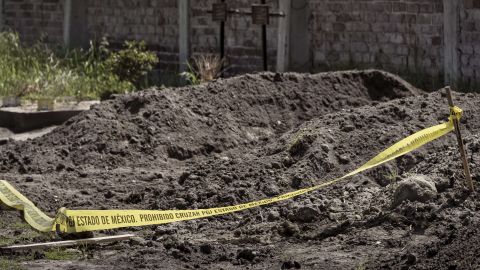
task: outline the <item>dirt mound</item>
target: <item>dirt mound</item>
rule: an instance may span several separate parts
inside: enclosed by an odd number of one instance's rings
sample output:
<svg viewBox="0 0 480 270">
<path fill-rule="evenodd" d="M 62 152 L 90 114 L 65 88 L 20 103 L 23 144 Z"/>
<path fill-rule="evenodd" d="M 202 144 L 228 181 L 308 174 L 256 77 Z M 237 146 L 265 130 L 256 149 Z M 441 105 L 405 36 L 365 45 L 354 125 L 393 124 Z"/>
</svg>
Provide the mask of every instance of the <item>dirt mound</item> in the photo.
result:
<svg viewBox="0 0 480 270">
<path fill-rule="evenodd" d="M 397 77 L 381 71 L 372 70 L 363 72 L 342 72 L 311 75 L 266 73 L 262 74 L 241 76 L 198 86 L 173 89 L 152 90 L 119 97 L 104 103 L 81 115 L 70 120 L 50 134 L 39 139 L 26 143 L 12 143 L 4 147 L 0 154 L 0 170 L 5 171 L 17 170 L 21 173 L 39 173 L 66 170 L 76 170 L 78 166 L 91 165 L 97 168 L 124 166 L 144 166 L 159 160 L 173 159 L 184 160 L 200 155 L 207 155 L 235 148 L 249 148 L 271 137 L 286 131 L 314 117 L 330 112 L 370 104 L 377 101 L 403 97 L 418 93 L 418 91 Z"/>
<path fill-rule="evenodd" d="M 326 73 L 310 75 L 268 73 L 243 76 L 194 87 L 167 89 L 116 97 L 73 119 L 47 136 L 27 142 L 11 142 L 0 147 L 0 177 L 9 180 L 38 205 L 52 214 L 61 206 L 73 208 L 106 208 L 179 209 L 224 206 L 268 197 L 326 181 L 352 170 L 394 142 L 418 130 L 447 120 L 448 113 L 445 97 L 438 93 L 422 94 L 394 76 L 379 71 Z M 435 264 L 434 258 L 448 245 L 458 248 L 470 229 L 472 247 L 478 241 L 474 228 L 480 217 L 476 212 L 480 204 L 471 196 L 467 196 L 461 184 L 461 162 L 452 162 L 457 153 L 454 136 L 438 140 L 413 153 L 319 191 L 289 201 L 223 216 L 146 228 L 137 232 L 143 239 L 93 250 L 83 269 L 124 269 L 135 268 L 158 269 L 327 269 L 401 267 L 425 269 Z M 466 111 L 462 123 L 472 168 L 479 165 L 480 95 L 455 93 L 456 103 Z M 404 200 L 398 205 L 393 204 L 394 194 L 400 182 L 414 174 L 422 175 L 435 184 L 436 196 L 423 201 Z M 468 217 L 471 228 L 451 228 L 451 224 L 461 224 Z M 476 258 L 459 262 L 458 267 L 476 264 Z M 447 261 L 461 260 L 461 254 L 451 254 Z M 425 253 L 426 247 L 437 247 L 437 253 Z M 445 242 L 453 230 L 457 232 L 450 242 Z M 29 266 L 41 267 L 41 263 L 29 262 Z M 13 219 L 0 211 L 1 218 Z"/>
</svg>

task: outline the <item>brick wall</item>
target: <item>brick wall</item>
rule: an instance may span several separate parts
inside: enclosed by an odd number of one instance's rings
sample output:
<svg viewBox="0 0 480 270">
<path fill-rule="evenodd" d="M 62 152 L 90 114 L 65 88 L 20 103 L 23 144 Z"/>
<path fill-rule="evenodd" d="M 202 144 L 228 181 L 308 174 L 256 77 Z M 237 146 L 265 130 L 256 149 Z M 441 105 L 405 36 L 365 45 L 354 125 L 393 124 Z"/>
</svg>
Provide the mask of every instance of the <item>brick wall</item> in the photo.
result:
<svg viewBox="0 0 480 270">
<path fill-rule="evenodd" d="M 251 16 L 241 15 L 229 15 L 225 27 L 225 50 L 229 67 L 229 71 L 242 73 L 263 70 L 261 31 L 261 26 L 252 24 Z M 212 15 L 206 12 L 211 9 L 212 3 L 217 2 L 213 0 L 200 1 L 193 1 L 190 12 L 191 32 L 190 46 L 193 55 L 202 53 L 211 52 L 219 53 L 220 43 L 219 37 L 220 29 L 219 22 L 212 22 Z M 277 19 L 272 18 L 267 28 L 268 65 L 270 70 L 274 70 L 275 66 L 277 35 Z M 241 0 L 237 1 L 226 1 L 228 9 L 238 9 L 244 11 L 251 11 L 251 3 L 260 3 L 260 1 L 254 1 Z M 271 11 L 278 11 L 278 0 L 265 1 L 271 7 Z"/>
<path fill-rule="evenodd" d="M 460 69 L 462 78 L 468 83 L 480 82 L 480 1 L 476 0 L 464 0 L 464 8 L 461 13 L 459 45 L 460 63 Z"/>
<path fill-rule="evenodd" d="M 311 71 L 350 67 L 378 67 L 396 71 L 426 72 L 432 75 L 440 77 L 444 71 L 444 54 L 443 33 L 444 13 L 443 0 L 307 0 L 308 12 L 308 50 L 310 57 L 307 65 Z M 135 39 L 145 40 L 149 47 L 158 52 L 162 69 L 177 70 L 179 58 L 178 0 L 71 0 L 84 5 L 83 18 L 77 25 L 81 25 L 87 39 L 96 39 L 107 36 L 112 44 L 121 44 L 124 40 Z M 19 32 L 23 40 L 31 43 L 43 36 L 45 41 L 53 43 L 63 43 L 63 10 L 64 0 L 4 0 L 3 15 L 5 26 Z M 225 45 L 227 60 L 230 64 L 230 73 L 240 73 L 262 70 L 261 27 L 252 24 L 250 16 L 230 15 L 226 24 L 226 41 Z M 461 0 L 458 35 L 458 51 L 461 80 L 480 81 L 480 0 Z M 219 53 L 219 23 L 213 21 L 207 11 L 216 0 L 190 0 L 190 31 L 189 40 L 190 56 L 205 53 Z M 271 18 L 271 24 L 267 27 L 269 70 L 275 70 L 278 18 Z M 228 8 L 249 11 L 251 3 L 260 3 L 260 0 L 227 0 Z M 267 0 L 273 11 L 278 11 L 278 0 Z M 295 39 L 289 46 L 295 47 Z"/>
<path fill-rule="evenodd" d="M 348 1 L 312 0 L 309 7 L 312 11 L 310 24 L 312 56 L 314 68 L 355 65 L 362 66 L 371 66 L 387 68 L 416 70 L 422 69 L 433 74 L 441 72 L 443 68 L 443 9 L 442 0 L 368 0 Z"/>
<path fill-rule="evenodd" d="M 97 39 L 106 36 L 111 44 L 119 44 L 124 40 L 145 40 L 149 48 L 158 52 L 161 63 L 160 67 L 174 70 L 178 69 L 178 4 L 176 0 L 162 0 L 158 1 L 144 0 L 87 0 L 86 10 L 87 16 L 87 26 L 88 36 L 92 39 Z M 262 70 L 261 30 L 260 26 L 252 26 L 250 16 L 231 15 L 225 25 L 225 51 L 230 72 L 241 73 Z M 220 42 L 219 37 L 220 28 L 218 22 L 213 22 L 211 16 L 207 11 L 211 9 L 214 0 L 193 0 L 190 9 L 190 52 L 192 56 L 207 53 L 219 53 Z M 276 55 L 276 20 L 274 19 L 267 29 L 269 66 L 273 69 Z M 229 8 L 249 11 L 251 1 L 243 0 L 241 1 L 227 1 Z M 267 3 L 274 7 L 278 6 L 276 0 L 272 0 Z"/>
<path fill-rule="evenodd" d="M 13 29 L 19 33 L 23 41 L 31 44 L 41 38 L 46 42 L 57 43 L 61 43 L 63 39 L 63 18 L 64 14 L 63 7 L 63 0 L 4 0 L 3 21 L 6 29 Z"/>
<path fill-rule="evenodd" d="M 176 70 L 178 63 L 178 13 L 176 0 L 86 0 L 86 30 L 90 39 L 99 39 L 105 36 L 113 46 L 118 47 L 126 40 L 144 40 L 149 48 L 157 52 L 160 60 L 160 68 Z"/>
</svg>

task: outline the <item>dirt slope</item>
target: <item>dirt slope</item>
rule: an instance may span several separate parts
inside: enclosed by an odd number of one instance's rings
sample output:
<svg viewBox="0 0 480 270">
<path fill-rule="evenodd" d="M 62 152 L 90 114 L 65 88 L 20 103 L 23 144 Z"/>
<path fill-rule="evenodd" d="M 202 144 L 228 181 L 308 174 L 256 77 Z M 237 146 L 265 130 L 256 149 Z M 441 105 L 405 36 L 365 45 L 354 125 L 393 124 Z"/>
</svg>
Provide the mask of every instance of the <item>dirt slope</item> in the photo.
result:
<svg viewBox="0 0 480 270">
<path fill-rule="evenodd" d="M 179 209 L 222 206 L 269 197 L 325 181 L 355 168 L 392 143 L 420 129 L 445 121 L 448 115 L 445 98 L 438 93 L 423 94 L 395 76 L 379 71 L 327 73 L 312 75 L 266 73 L 236 77 L 195 87 L 149 91 L 118 97 L 76 117 L 46 136 L 25 142 L 10 142 L 0 147 L 0 178 L 9 180 L 42 208 L 52 214 L 61 206 L 73 208 L 100 208 Z M 457 152 L 453 137 L 446 137 L 393 162 L 325 189 L 287 202 L 220 217 L 131 230 L 136 231 L 143 239 L 95 249 L 89 252 L 89 258 L 68 263 L 75 269 L 130 269 L 134 267 L 152 269 L 296 269 L 324 269 L 410 267 L 426 269 L 456 262 L 459 268 L 478 263 L 476 258 L 458 259 L 445 248 L 470 245 L 469 255 L 475 252 L 478 219 L 476 198 L 466 195 L 460 183 L 461 164 L 454 158 Z M 400 180 L 415 174 L 427 175 L 439 191 L 429 202 L 406 202 L 392 208 L 392 198 Z M 478 165 L 479 95 L 455 93 L 457 102 L 465 111 L 463 124 L 472 166 Z M 65 262 L 40 261 L 26 263 L 28 268 L 65 267 Z M 0 212 L 4 220 L 16 220 L 10 213 Z M 425 247 L 436 248 L 436 253 L 428 251 Z"/>
</svg>

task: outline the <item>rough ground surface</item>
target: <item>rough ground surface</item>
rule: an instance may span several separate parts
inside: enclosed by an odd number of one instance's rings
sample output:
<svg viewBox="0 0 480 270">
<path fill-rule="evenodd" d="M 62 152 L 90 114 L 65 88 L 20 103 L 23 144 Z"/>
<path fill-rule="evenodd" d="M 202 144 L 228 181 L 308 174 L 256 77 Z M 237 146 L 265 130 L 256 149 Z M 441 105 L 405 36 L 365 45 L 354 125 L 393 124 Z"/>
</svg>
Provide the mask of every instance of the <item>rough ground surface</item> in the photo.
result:
<svg viewBox="0 0 480 270">
<path fill-rule="evenodd" d="M 438 93 L 424 94 L 393 75 L 377 71 L 327 73 L 312 75 L 263 73 L 221 80 L 200 86 L 144 92 L 116 97 L 72 119 L 45 136 L 23 142 L 9 141 L 0 147 L 0 178 L 8 180 L 51 216 L 61 206 L 75 209 L 101 209 L 118 208 L 141 209 L 183 209 L 225 206 L 269 197 L 322 182 L 350 171 L 396 141 L 418 130 L 446 120 L 448 115 L 445 97 Z M 43 254 L 24 254 L 28 260 L 4 255 L 0 261 L 20 260 L 16 264 L 29 269 L 300 269 L 410 269 L 474 269 L 479 267 L 480 217 L 476 210 L 480 205 L 476 194 L 468 195 L 463 188 L 461 164 L 453 135 L 448 135 L 408 155 L 319 191 L 277 204 L 218 217 L 151 227 L 124 229 L 136 233 L 141 238 L 126 242 L 100 246 L 81 251 L 77 259 L 58 261 L 46 260 Z M 479 95 L 455 93 L 456 103 L 466 111 L 462 123 L 471 167 L 477 183 L 480 145 Z M 44 234 L 28 237 L 28 228 L 22 227 L 17 213 L 0 211 L 0 240 L 22 242 L 46 240 Z M 399 196 L 403 181 L 408 178 L 421 178 L 423 182 L 408 187 L 409 192 L 415 187 L 416 196 Z M 119 231 L 107 231 L 102 234 L 119 234 Z"/>
</svg>

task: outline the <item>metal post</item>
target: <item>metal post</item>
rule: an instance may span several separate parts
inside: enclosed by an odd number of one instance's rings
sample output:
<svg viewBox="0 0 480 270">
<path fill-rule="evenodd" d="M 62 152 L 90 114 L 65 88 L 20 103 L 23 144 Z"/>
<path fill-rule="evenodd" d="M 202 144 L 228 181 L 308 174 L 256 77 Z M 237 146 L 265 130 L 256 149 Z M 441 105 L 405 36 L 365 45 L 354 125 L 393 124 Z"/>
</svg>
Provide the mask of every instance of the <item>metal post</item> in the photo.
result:
<svg viewBox="0 0 480 270">
<path fill-rule="evenodd" d="M 225 54 L 225 22 L 223 21 L 221 21 L 220 26 L 220 57 L 223 61 Z M 226 1 L 224 0 L 220 1 L 223 3 Z M 223 68 L 222 69 L 223 71 Z"/>
<path fill-rule="evenodd" d="M 455 118 L 453 118 L 456 136 L 463 165 L 464 172 L 467 186 L 472 193 L 474 190 L 474 188 L 471 176 L 468 162 L 466 157 L 466 153 L 459 125 L 459 121 Z M 448 103 L 450 107 L 453 107 L 454 105 L 452 97 L 451 92 L 450 86 L 447 86 L 446 88 Z"/>
<path fill-rule="evenodd" d="M 263 67 L 264 71 L 267 71 L 268 69 L 267 49 L 267 25 L 263 24 L 262 27 L 262 40 L 263 58 Z M 261 4 L 265 4 L 266 2 L 265 0 L 261 0 Z"/>
</svg>

